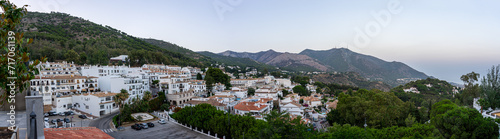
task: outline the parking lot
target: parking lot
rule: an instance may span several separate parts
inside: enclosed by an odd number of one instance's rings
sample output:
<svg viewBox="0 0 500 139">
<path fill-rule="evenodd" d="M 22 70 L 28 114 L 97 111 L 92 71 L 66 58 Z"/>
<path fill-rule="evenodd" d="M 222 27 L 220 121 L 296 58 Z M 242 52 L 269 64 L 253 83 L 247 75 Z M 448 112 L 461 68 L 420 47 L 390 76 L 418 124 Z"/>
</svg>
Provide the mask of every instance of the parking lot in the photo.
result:
<svg viewBox="0 0 500 139">
<path fill-rule="evenodd" d="M 108 134 L 117 139 L 141 138 L 163 139 L 211 139 L 208 136 L 195 132 L 183 127 L 168 121 L 167 120 L 166 124 L 160 124 L 156 121 L 151 122 L 155 124 L 155 126 L 151 128 L 151 127 L 147 129 L 137 130 L 132 129 L 131 126 L 124 127 L 124 130 L 115 132 L 108 133 Z"/>
<path fill-rule="evenodd" d="M 44 118 L 49 118 L 49 127 L 53 127 L 56 125 L 52 123 L 51 124 L 51 120 L 55 119 L 59 119 L 64 120 L 62 119 L 67 118 L 69 119 L 72 126 L 75 127 L 88 127 L 91 120 L 92 119 L 83 119 L 79 118 L 77 114 L 73 115 L 63 116 L 58 115 L 56 116 L 49 116 Z"/>
</svg>

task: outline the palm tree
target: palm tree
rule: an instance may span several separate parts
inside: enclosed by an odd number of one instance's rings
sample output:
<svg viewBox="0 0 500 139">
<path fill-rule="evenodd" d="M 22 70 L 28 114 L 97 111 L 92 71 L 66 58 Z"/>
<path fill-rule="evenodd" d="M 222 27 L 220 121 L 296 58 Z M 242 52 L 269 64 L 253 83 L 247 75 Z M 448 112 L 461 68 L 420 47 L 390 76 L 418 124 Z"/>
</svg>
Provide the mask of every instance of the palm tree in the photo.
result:
<svg viewBox="0 0 500 139">
<path fill-rule="evenodd" d="M 125 101 L 126 100 L 127 100 L 129 96 L 128 92 L 124 89 L 122 89 L 119 94 L 115 95 L 115 99 L 114 100 L 115 104 L 118 104 L 119 106 L 120 113 L 122 113 L 123 111 L 123 105 Z M 121 118 L 121 114 L 120 114 L 120 118 L 118 126 L 119 125 L 120 125 Z"/>
<path fill-rule="evenodd" d="M 146 91 L 144 94 L 143 100 L 144 99 L 145 101 L 149 101 L 152 97 L 152 95 L 150 91 Z"/>
<path fill-rule="evenodd" d="M 125 101 L 126 100 L 127 100 L 129 96 L 128 91 L 127 91 L 124 89 L 122 89 L 119 94 L 115 95 L 115 103 L 118 103 L 120 108 L 122 108 Z"/>
</svg>

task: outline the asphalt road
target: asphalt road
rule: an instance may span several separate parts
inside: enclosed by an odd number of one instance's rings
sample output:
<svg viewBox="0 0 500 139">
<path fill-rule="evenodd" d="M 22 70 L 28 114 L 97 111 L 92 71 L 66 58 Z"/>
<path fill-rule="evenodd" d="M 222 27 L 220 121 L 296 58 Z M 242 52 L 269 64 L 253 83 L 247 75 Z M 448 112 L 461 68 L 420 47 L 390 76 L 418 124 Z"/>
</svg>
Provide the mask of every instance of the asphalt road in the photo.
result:
<svg viewBox="0 0 500 139">
<path fill-rule="evenodd" d="M 192 131 L 188 129 L 168 121 L 167 122 L 166 124 L 160 124 L 156 121 L 154 121 L 155 127 L 154 127 L 147 129 L 137 130 L 131 129 L 131 127 L 130 126 L 124 127 L 124 130 L 120 131 L 106 133 L 113 137 L 117 139 L 172 139 L 214 139 L 207 136 L 194 131 Z"/>
<path fill-rule="evenodd" d="M 118 112 L 114 112 L 116 113 L 112 113 L 104 116 L 97 119 L 95 119 L 90 122 L 89 127 L 96 127 L 102 130 L 106 129 L 110 129 L 113 127 L 110 127 L 110 122 L 111 122 L 113 117 L 118 114 L 120 113 Z"/>
</svg>

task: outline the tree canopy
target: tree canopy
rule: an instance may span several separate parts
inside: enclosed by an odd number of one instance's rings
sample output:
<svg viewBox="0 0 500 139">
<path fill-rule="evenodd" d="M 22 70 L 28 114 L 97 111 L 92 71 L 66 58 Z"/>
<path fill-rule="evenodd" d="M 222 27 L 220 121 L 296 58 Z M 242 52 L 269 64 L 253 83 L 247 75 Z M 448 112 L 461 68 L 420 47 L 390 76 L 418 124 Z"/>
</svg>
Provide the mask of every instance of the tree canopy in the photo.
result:
<svg viewBox="0 0 500 139">
<path fill-rule="evenodd" d="M 309 91 L 305 89 L 302 85 L 298 85 L 292 88 L 292 89 L 294 93 L 297 93 L 301 96 L 308 96 L 310 95 Z"/>
<path fill-rule="evenodd" d="M 402 125 L 400 126 L 406 125 L 404 121 L 407 117 L 412 111 L 416 111 L 416 107 L 409 102 L 404 102 L 402 101 L 392 93 L 379 91 L 375 90 L 371 91 L 363 89 L 357 91 L 352 93 L 352 95 L 344 94 L 339 95 L 339 101 L 337 105 L 337 110 L 340 115 L 338 121 L 342 121 L 348 124 L 354 125 L 362 127 L 365 123 L 365 118 L 368 127 L 379 128 L 395 126 Z M 416 113 L 411 113 L 419 118 L 418 112 Z"/>
<path fill-rule="evenodd" d="M 499 134 L 499 128 L 493 119 L 485 118 L 476 110 L 474 109 L 462 107 L 458 107 L 448 100 L 443 100 L 443 101 L 436 103 L 433 107 L 431 123 L 440 131 L 441 135 L 445 138 L 498 138 Z"/>
<path fill-rule="evenodd" d="M 32 43 L 34 39 L 24 39 L 24 32 L 18 32 L 18 29 L 21 24 L 21 20 L 26 16 L 28 12 L 26 8 L 27 5 L 19 7 L 8 1 L 1 0 L 0 5 L 2 8 L 0 24 L 1 29 L 0 33 L 0 89 L 6 92 L 0 94 L 0 104 L 2 104 L 6 101 L 12 104 L 12 100 L 8 100 L 8 94 L 13 95 L 23 92 L 28 87 L 26 82 L 32 79 L 39 73 L 37 66 L 40 62 L 44 62 L 47 58 L 43 57 L 36 57 L 37 61 L 29 58 L 33 53 L 29 51 L 27 45 Z M 8 84 L 15 84 L 12 86 L 8 86 Z M 30 60 L 33 63 L 29 64 Z M 33 50 L 33 47 L 29 48 Z"/>
<path fill-rule="evenodd" d="M 220 83 L 225 85 L 227 90 L 230 86 L 231 88 L 230 80 L 231 78 L 221 70 L 219 68 L 215 68 L 209 67 L 209 69 L 205 72 L 206 74 L 205 79 L 207 86 L 208 89 L 211 90 L 212 85 L 216 83 Z"/>
<path fill-rule="evenodd" d="M 481 96 L 487 103 L 486 107 L 490 107 L 493 109 L 500 108 L 500 65 L 496 66 L 493 66 L 488 72 L 486 76 L 482 78 L 480 89 L 481 87 Z"/>
</svg>

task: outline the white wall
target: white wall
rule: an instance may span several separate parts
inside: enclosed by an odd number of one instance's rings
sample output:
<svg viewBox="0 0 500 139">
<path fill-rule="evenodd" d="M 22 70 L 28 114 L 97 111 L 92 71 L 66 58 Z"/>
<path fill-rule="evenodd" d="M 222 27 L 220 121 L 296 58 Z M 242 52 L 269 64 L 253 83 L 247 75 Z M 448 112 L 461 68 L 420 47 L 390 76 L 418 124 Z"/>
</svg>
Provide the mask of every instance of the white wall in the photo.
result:
<svg viewBox="0 0 500 139">
<path fill-rule="evenodd" d="M 54 100 L 53 104 L 55 107 L 55 109 L 54 110 L 58 113 L 62 112 L 69 111 L 68 107 L 68 103 L 70 105 L 74 104 L 72 102 L 72 98 L 70 97 L 58 97 L 60 98 L 55 98 L 55 102 Z"/>
<path fill-rule="evenodd" d="M 74 104 L 79 103 L 77 104 L 80 104 L 75 107 L 74 108 L 87 113 L 91 114 L 91 115 L 99 117 L 100 116 L 99 112 L 100 112 L 99 106 L 100 108 L 99 102 L 100 104 L 100 99 L 95 96 L 91 95 L 73 95 L 72 98 Z"/>
</svg>

